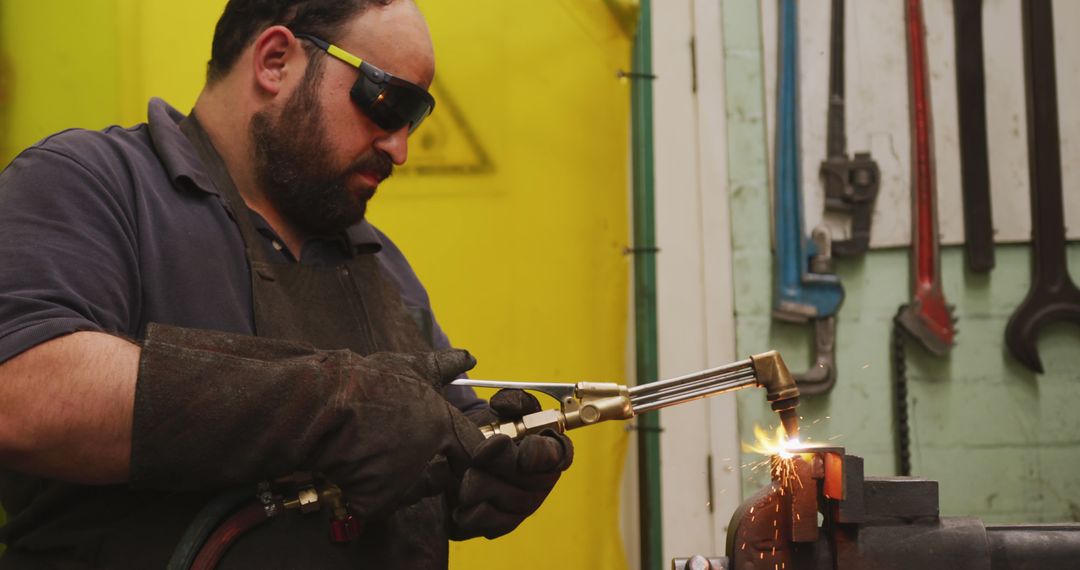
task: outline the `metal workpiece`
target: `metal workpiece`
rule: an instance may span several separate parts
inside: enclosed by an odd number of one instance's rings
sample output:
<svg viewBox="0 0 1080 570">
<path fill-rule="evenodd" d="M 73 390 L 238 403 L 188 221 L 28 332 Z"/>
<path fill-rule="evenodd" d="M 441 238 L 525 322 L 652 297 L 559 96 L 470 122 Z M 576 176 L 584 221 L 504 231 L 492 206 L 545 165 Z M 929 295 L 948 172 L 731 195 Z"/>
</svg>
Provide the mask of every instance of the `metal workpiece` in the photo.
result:
<svg viewBox="0 0 1080 570">
<path fill-rule="evenodd" d="M 476 387 L 531 390 L 545 393 L 559 400 L 560 409 L 549 409 L 527 415 L 515 421 L 481 427 L 482 431 L 487 438 L 497 434 L 504 434 L 516 439 L 548 429 L 561 432 L 610 420 L 625 420 L 647 412 L 749 387 L 764 387 L 773 410 L 778 412 L 789 437 L 794 438 L 798 432 L 798 418 L 795 410 L 798 403 L 799 389 L 779 354 L 775 351 L 769 351 L 741 361 L 677 377 L 631 387 L 612 383 L 584 382 L 566 384 L 462 379 L 453 381 L 455 385 Z"/>
</svg>

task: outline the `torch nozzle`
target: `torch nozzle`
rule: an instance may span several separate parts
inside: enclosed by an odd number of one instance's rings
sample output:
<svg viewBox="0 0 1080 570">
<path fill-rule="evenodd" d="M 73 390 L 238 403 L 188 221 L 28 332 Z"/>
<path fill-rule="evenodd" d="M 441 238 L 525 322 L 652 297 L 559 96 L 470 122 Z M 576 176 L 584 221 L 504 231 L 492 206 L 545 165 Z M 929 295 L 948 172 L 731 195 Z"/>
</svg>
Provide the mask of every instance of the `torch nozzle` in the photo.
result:
<svg viewBox="0 0 1080 570">
<path fill-rule="evenodd" d="M 799 436 L 799 423 L 796 408 L 790 408 L 778 411 L 780 419 L 789 441 L 797 440 Z"/>
</svg>

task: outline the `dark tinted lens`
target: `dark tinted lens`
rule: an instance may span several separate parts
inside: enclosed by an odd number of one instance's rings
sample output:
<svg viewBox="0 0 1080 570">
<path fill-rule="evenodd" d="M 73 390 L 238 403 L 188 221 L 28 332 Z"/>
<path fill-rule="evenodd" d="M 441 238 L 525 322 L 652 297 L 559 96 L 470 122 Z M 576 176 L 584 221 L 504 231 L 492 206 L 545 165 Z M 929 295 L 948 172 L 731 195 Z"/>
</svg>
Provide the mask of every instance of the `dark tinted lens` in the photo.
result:
<svg viewBox="0 0 1080 570">
<path fill-rule="evenodd" d="M 432 110 L 432 103 L 428 94 L 417 87 L 393 77 L 384 82 L 377 83 L 362 72 L 360 78 L 351 90 L 351 97 L 372 120 L 381 128 L 387 131 L 396 131 L 408 124 L 410 132 L 414 131 Z"/>
<path fill-rule="evenodd" d="M 408 124 L 411 134 L 432 111 L 432 105 L 426 92 L 419 92 L 412 85 L 397 85 L 393 80 L 384 92 L 386 105 L 391 108 L 394 114 L 399 117 L 403 124 Z"/>
</svg>

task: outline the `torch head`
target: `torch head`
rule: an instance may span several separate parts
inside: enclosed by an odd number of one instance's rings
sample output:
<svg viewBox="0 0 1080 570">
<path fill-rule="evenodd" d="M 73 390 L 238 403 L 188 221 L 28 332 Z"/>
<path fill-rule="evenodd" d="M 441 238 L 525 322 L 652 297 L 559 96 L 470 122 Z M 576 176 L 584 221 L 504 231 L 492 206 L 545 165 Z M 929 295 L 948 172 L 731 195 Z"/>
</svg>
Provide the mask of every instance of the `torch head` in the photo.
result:
<svg viewBox="0 0 1080 570">
<path fill-rule="evenodd" d="M 796 408 L 799 401 L 799 390 L 794 379 L 780 355 L 775 351 L 770 351 L 751 357 L 758 384 L 767 390 L 767 399 L 771 404 L 772 409 L 778 413 L 789 440 L 797 439 L 799 430 Z"/>
</svg>

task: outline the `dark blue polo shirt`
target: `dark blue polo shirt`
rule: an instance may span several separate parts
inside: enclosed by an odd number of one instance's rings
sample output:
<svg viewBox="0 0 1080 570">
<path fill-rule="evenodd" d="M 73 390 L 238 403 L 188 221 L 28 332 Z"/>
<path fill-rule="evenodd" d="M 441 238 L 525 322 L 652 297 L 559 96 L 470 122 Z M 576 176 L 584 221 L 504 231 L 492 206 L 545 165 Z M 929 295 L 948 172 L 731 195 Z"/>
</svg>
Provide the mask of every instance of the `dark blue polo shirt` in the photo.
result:
<svg viewBox="0 0 1080 570">
<path fill-rule="evenodd" d="M 255 333 L 250 275 L 239 230 L 178 123 L 184 116 L 157 98 L 149 103 L 148 122 L 129 128 L 111 127 L 102 131 L 68 130 L 55 135 L 24 151 L 0 175 L 0 363 L 51 338 L 77 331 L 101 331 L 140 339 L 150 322 L 249 334 Z M 334 265 L 357 253 L 373 253 L 399 287 L 409 312 L 431 316 L 428 295 L 399 249 L 383 234 L 365 221 L 353 227 L 340 239 L 314 239 L 304 243 L 299 262 Z M 264 219 L 253 213 L 256 227 L 266 239 L 262 246 L 282 260 L 296 261 Z M 463 409 L 484 405 L 469 388 L 450 387 L 446 397 Z M 431 318 L 436 348 L 450 347 L 447 337 Z"/>
</svg>

